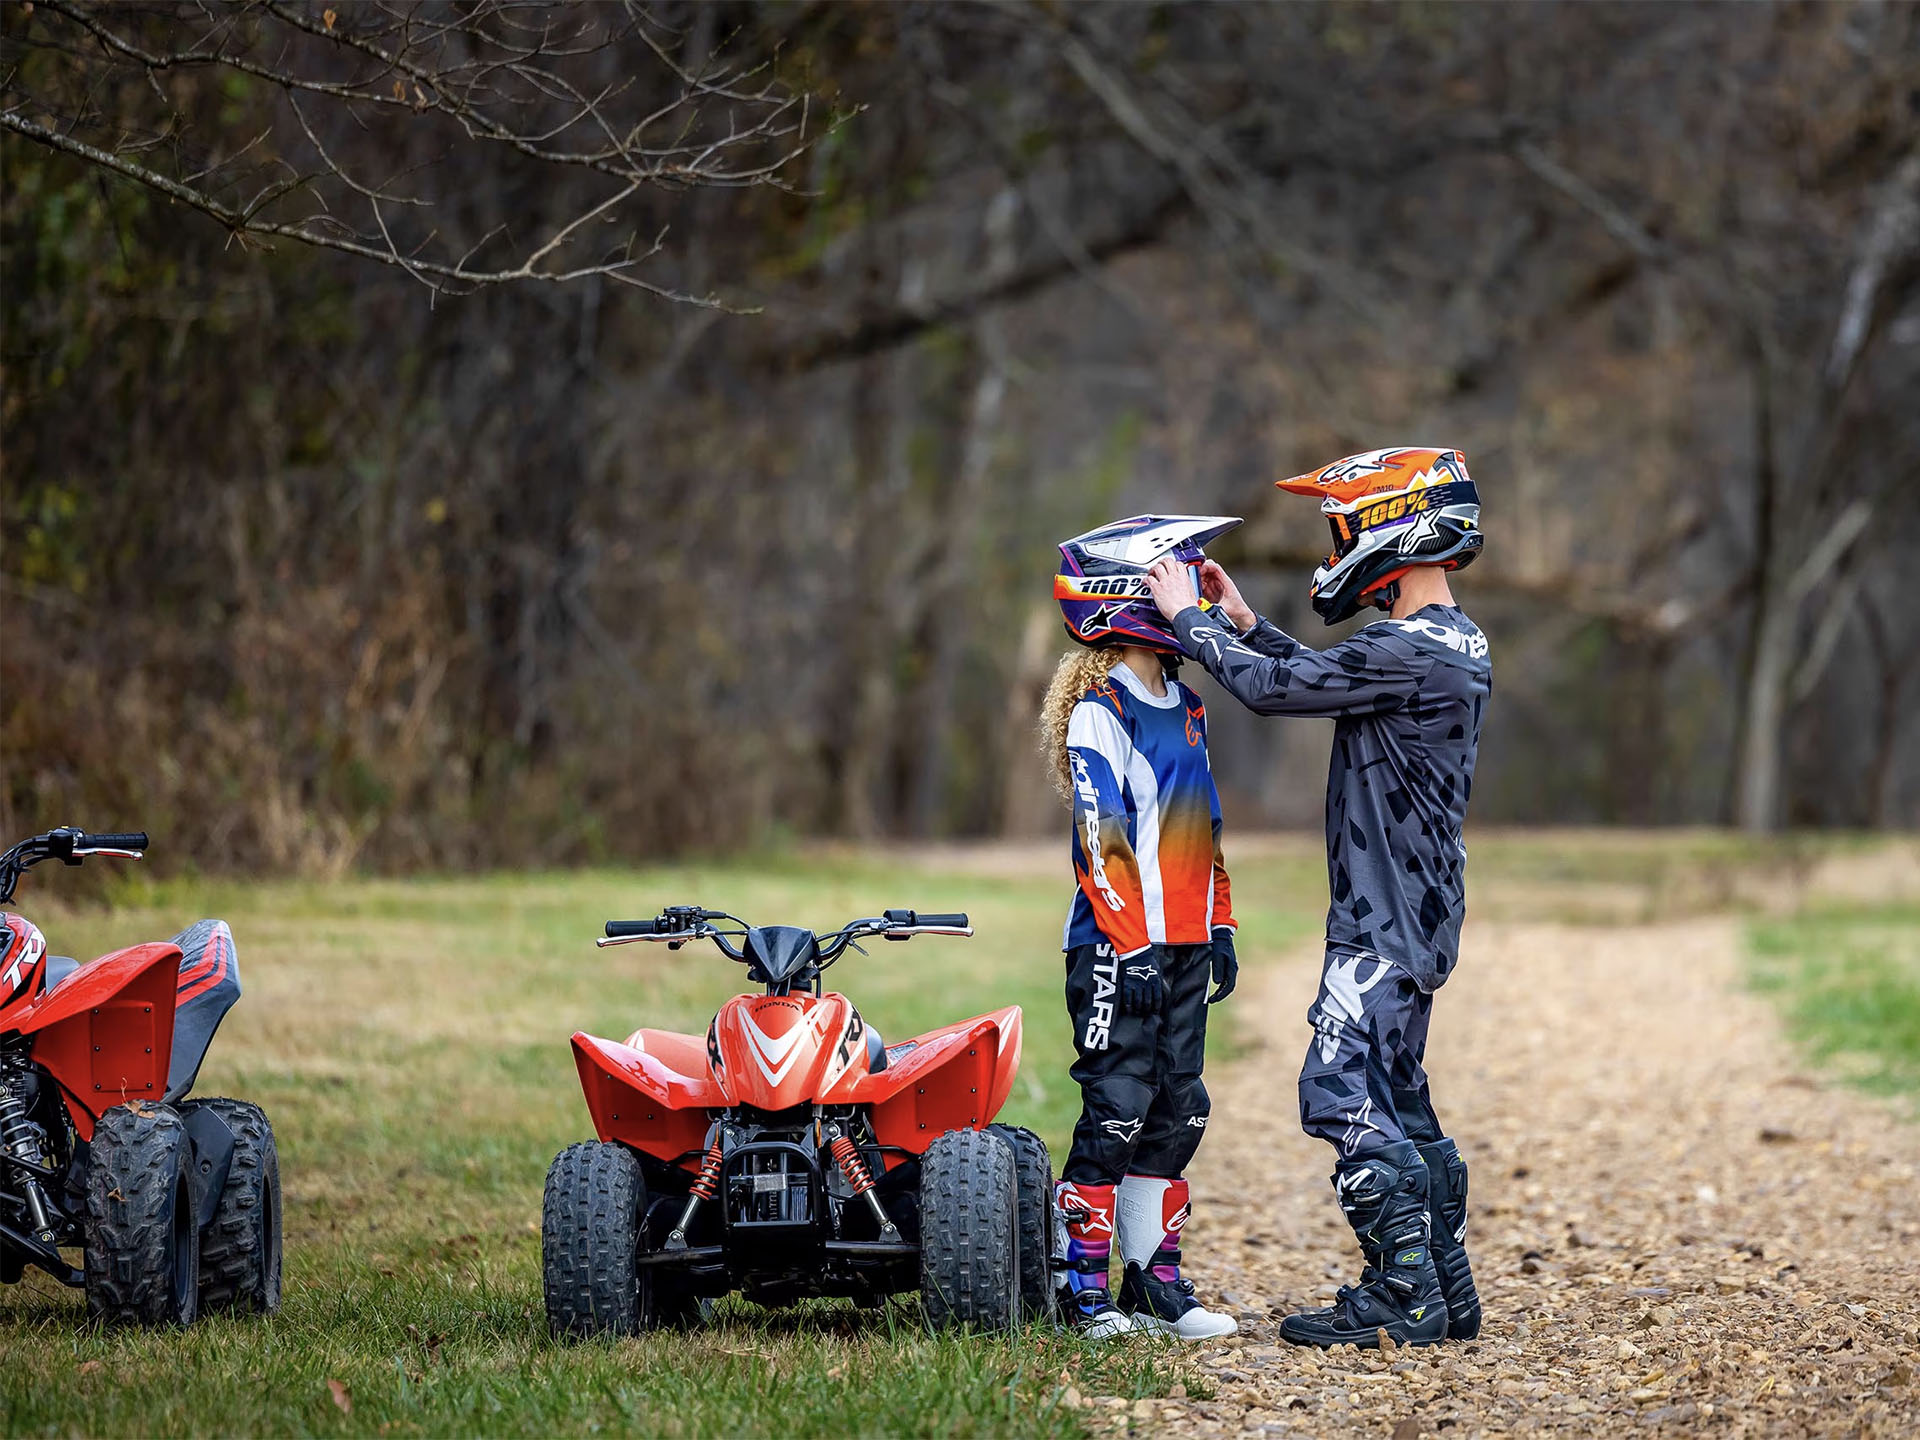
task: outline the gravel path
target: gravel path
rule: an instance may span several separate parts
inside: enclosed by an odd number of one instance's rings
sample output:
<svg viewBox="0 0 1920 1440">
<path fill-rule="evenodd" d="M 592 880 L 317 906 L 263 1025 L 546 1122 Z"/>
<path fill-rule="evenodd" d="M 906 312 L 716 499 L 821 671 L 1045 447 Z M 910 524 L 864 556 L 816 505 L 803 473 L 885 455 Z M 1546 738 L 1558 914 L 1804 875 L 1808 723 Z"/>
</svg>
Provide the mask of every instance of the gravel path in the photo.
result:
<svg viewBox="0 0 1920 1440">
<path fill-rule="evenodd" d="M 1116 1429 L 1311 1436 L 1458 1437 L 1509 1433 L 1920 1436 L 1920 1130 L 1868 1097 L 1809 1079 L 1764 1003 L 1739 991 L 1736 925 L 1718 919 L 1621 929 L 1486 923 L 1469 932 L 1462 968 L 1437 999 L 1431 1069 L 1437 1105 L 1473 1165 L 1470 1243 L 1488 1320 L 1477 1343 L 1384 1353 L 1300 1351 L 1278 1340 L 1277 1315 L 1323 1298 L 1357 1269 L 1356 1251 L 1327 1186 L 1331 1152 L 1298 1132 L 1293 1091 L 1318 964 L 1302 952 L 1241 991 L 1241 1018 L 1272 1016 L 1260 1047 L 1210 1076 L 1215 1118 L 1195 1169 L 1189 1269 L 1207 1296 L 1240 1312 L 1242 1335 L 1194 1356 L 1214 1398 L 1124 1403 L 1087 1397 L 1089 1419 Z"/>
</svg>

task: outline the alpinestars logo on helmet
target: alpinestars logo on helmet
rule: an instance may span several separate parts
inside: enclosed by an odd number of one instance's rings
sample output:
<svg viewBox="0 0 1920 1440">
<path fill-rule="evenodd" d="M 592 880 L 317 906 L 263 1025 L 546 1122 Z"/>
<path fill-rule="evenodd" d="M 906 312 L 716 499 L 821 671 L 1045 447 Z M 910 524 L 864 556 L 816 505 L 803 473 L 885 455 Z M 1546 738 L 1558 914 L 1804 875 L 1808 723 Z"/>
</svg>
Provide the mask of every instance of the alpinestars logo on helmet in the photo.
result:
<svg viewBox="0 0 1920 1440">
<path fill-rule="evenodd" d="M 1168 555 L 1196 569 L 1208 543 L 1243 523 L 1238 517 L 1140 515 L 1107 524 L 1060 544 L 1061 570 L 1056 576 L 1054 590 L 1070 637 L 1088 646 L 1132 645 L 1178 655 L 1180 646 L 1171 628 L 1158 611 L 1145 585 L 1146 570 Z"/>
</svg>

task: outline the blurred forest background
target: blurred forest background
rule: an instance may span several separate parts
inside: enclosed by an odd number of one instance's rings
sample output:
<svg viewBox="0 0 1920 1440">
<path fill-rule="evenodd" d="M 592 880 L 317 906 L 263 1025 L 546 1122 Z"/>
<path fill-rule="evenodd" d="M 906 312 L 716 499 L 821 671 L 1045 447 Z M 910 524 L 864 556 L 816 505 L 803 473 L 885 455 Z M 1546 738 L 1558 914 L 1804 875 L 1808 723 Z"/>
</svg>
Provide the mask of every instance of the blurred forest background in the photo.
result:
<svg viewBox="0 0 1920 1440">
<path fill-rule="evenodd" d="M 1496 674 L 1476 821 L 1880 827 L 1920 823 L 1920 609 L 1902 577 L 1920 549 L 1920 21 L 1914 4 L 529 4 L 49 3 L 0 9 L 4 473 L 0 538 L 0 831 L 145 825 L 173 863 L 291 870 L 561 863 L 810 836 L 933 837 L 1043 832 L 1060 824 L 1032 748 L 1036 699 L 1063 641 L 1049 593 L 1058 538 L 1140 509 L 1243 514 L 1250 522 L 1218 550 L 1256 603 L 1313 642 L 1327 635 L 1304 603 L 1325 522 L 1269 482 L 1357 450 L 1402 442 L 1461 447 L 1482 489 L 1489 547 L 1456 590 L 1493 640 Z M 1259 721 L 1215 702 L 1216 765 L 1233 826 L 1317 824 L 1326 732 Z"/>
</svg>

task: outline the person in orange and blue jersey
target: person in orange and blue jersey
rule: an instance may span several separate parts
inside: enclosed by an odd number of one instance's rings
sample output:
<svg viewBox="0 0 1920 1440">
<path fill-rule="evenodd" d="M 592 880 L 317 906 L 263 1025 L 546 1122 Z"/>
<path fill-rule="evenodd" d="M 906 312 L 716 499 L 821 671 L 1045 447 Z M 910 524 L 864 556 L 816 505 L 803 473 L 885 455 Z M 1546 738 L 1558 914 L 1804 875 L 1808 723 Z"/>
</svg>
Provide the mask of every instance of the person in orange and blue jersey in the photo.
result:
<svg viewBox="0 0 1920 1440">
<path fill-rule="evenodd" d="M 1142 516 L 1108 525 L 1064 543 L 1056 591 L 1075 649 L 1061 659 L 1043 707 L 1042 730 L 1057 786 L 1072 811 L 1072 860 L 1077 886 L 1065 927 L 1066 997 L 1078 1057 L 1069 1072 L 1082 1090 L 1082 1111 L 1057 1191 L 1056 1276 L 1067 1321 L 1091 1338 L 1148 1330 L 1194 1340 L 1232 1334 L 1237 1322 L 1202 1305 L 1181 1272 L 1180 1236 L 1191 1209 L 1185 1172 L 1205 1131 L 1211 1107 L 1202 1077 L 1207 1006 L 1231 993 L 1237 975 L 1230 884 L 1221 856 L 1221 811 L 1208 760 L 1205 710 L 1198 696 L 1174 677 L 1180 645 L 1148 599 L 1143 576 L 1153 560 L 1172 555 L 1196 561 L 1204 544 L 1241 522 L 1223 517 Z M 1114 1244 L 1123 1264 L 1118 1303 L 1108 1285 Z"/>
</svg>

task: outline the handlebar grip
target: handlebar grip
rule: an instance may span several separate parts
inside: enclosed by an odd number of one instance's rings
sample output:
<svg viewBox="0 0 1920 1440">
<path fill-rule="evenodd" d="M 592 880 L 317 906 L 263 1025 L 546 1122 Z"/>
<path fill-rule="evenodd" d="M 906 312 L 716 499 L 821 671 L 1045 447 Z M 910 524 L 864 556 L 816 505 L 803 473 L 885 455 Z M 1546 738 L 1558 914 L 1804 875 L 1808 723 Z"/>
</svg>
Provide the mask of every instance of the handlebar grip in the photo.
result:
<svg viewBox="0 0 1920 1440">
<path fill-rule="evenodd" d="M 90 848 L 144 850 L 148 847 L 149 838 L 146 832 L 105 832 L 101 833 L 85 833 L 79 839 L 77 848 L 86 849 Z"/>
<path fill-rule="evenodd" d="M 639 936 L 646 936 L 662 933 L 657 919 L 627 921 L 611 920 L 605 923 L 605 935 L 609 938 L 621 938 Z"/>
<path fill-rule="evenodd" d="M 918 925 L 942 928 L 967 928 L 969 924 L 968 916 L 964 913 L 940 914 L 916 913 L 914 923 Z"/>
</svg>

